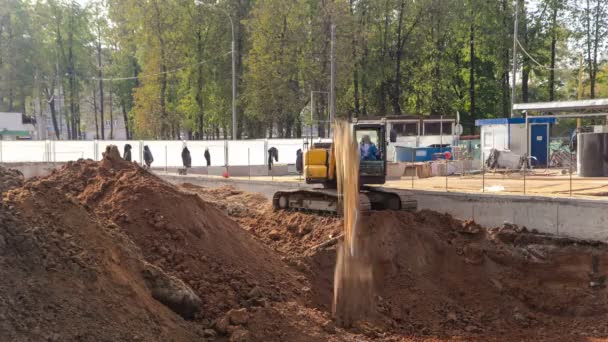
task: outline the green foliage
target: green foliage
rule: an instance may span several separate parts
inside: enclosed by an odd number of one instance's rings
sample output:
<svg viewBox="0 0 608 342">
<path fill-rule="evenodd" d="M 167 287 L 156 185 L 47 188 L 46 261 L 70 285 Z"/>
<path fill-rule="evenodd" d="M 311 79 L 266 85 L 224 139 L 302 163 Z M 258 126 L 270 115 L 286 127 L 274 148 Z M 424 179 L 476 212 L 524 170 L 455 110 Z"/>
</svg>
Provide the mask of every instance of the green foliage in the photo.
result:
<svg viewBox="0 0 608 342">
<path fill-rule="evenodd" d="M 222 138 L 230 136 L 232 111 L 231 18 L 235 31 L 238 129 L 242 137 L 299 137 L 302 124 L 318 123 L 321 135 L 327 130 L 328 95 L 330 80 L 330 34 L 332 25 L 337 25 L 336 54 L 336 104 L 338 116 L 358 117 L 419 114 L 452 116 L 459 111 L 466 129 L 473 132 L 475 119 L 510 115 L 510 82 L 514 4 L 512 0 L 201 0 L 198 5 L 192 0 L 98 0 L 84 7 L 72 0 L 5 0 L 0 8 L 0 110 L 34 111 L 33 101 L 49 107 L 53 96 L 64 95 L 64 105 L 53 108 L 69 122 L 71 139 L 80 137 L 80 129 L 93 123 L 80 117 L 99 113 L 84 109 L 86 103 L 100 103 L 98 74 L 103 75 L 104 103 L 122 113 L 136 138 Z M 583 54 L 582 98 L 608 96 L 608 72 L 604 58 L 608 44 L 608 7 L 603 0 L 517 0 L 520 6 L 518 39 L 527 52 L 518 54 L 517 101 L 546 101 L 553 95 L 556 100 L 579 97 L 578 57 Z M 313 114 L 311 110 L 311 92 L 315 92 Z M 546 67 L 555 64 L 553 72 Z"/>
</svg>

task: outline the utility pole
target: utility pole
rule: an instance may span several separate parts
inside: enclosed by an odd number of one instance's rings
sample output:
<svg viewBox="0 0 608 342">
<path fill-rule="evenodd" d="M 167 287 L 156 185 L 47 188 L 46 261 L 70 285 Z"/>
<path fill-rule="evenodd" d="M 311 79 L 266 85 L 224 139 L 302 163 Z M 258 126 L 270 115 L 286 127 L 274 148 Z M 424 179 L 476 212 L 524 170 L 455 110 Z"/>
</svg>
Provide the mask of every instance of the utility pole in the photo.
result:
<svg viewBox="0 0 608 342">
<path fill-rule="evenodd" d="M 330 60 L 330 74 L 331 72 L 330 79 L 330 124 L 329 137 L 332 137 L 332 133 L 331 126 L 333 125 L 335 118 L 335 45 L 336 25 L 332 23 L 331 30 L 331 37 Z"/>
<path fill-rule="evenodd" d="M 234 27 L 231 20 L 232 30 L 232 61 L 232 140 L 237 140 L 237 134 L 236 101 L 237 92 L 236 87 L 236 55 L 234 35 Z"/>
<path fill-rule="evenodd" d="M 517 65 L 516 61 L 517 57 L 517 53 L 518 19 L 518 0 L 514 0 L 515 12 L 514 28 L 513 39 L 513 60 L 512 83 L 511 106 L 511 117 L 515 117 L 515 112 L 513 109 L 515 103 L 516 91 L 516 79 Z"/>
<path fill-rule="evenodd" d="M 583 72 L 583 53 L 581 53 L 579 57 L 579 68 L 577 94 L 577 100 L 581 100 L 583 96 L 583 86 L 582 82 Z M 580 129 L 581 125 L 581 118 L 577 118 L 577 129 L 581 130 Z"/>
</svg>

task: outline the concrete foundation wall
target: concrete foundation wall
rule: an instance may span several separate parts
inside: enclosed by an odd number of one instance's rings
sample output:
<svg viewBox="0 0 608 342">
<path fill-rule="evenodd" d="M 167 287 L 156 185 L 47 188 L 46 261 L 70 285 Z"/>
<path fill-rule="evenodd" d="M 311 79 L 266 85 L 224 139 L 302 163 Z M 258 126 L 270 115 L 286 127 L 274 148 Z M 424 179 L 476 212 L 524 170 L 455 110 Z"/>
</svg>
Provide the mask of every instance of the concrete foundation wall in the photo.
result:
<svg viewBox="0 0 608 342">
<path fill-rule="evenodd" d="M 426 209 L 449 214 L 461 220 L 472 219 L 486 227 L 495 227 L 500 226 L 505 222 L 512 223 L 542 232 L 579 238 L 601 240 L 608 240 L 608 200 L 597 200 L 505 195 L 477 194 L 412 190 L 416 197 L 419 209 Z M 205 177 L 161 175 L 164 179 L 177 184 L 187 182 L 206 187 L 214 187 L 226 185 L 232 185 L 244 191 L 260 193 L 271 199 L 275 191 L 283 189 L 311 188 L 312 186 L 301 183 L 289 182 L 281 183 L 275 182 L 209 178 Z"/>
<path fill-rule="evenodd" d="M 275 164 L 271 172 L 266 165 L 236 166 L 212 166 L 208 167 L 200 166 L 196 166 L 188 169 L 187 173 L 191 175 L 205 175 L 222 176 L 226 170 L 232 177 L 243 177 L 250 176 L 254 177 L 261 176 L 284 176 L 290 174 L 289 165 Z M 170 167 L 166 168 L 162 167 L 152 167 L 153 171 L 161 174 L 166 171 L 169 173 L 177 173 L 178 169 L 182 169 L 177 167 Z"/>
</svg>

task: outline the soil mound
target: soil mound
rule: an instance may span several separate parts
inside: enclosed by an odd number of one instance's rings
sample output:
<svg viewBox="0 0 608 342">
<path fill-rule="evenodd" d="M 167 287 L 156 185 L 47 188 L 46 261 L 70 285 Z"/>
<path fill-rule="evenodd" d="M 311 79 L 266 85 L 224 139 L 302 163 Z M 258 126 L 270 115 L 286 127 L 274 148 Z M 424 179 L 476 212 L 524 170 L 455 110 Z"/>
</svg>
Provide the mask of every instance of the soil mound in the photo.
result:
<svg viewBox="0 0 608 342">
<path fill-rule="evenodd" d="M 225 186 L 214 188 L 205 188 L 188 183 L 184 183 L 179 186 L 188 191 L 195 192 L 208 202 L 225 211 L 246 230 L 264 243 L 285 256 L 297 258 L 311 252 L 312 248 L 342 233 L 342 220 L 334 216 L 321 216 L 292 211 L 274 211 L 268 200 L 260 194 L 249 193 L 237 189 L 231 186 Z"/>
<path fill-rule="evenodd" d="M 140 248 L 146 261 L 185 282 L 202 300 L 202 309 L 197 317 L 211 320 L 232 308 L 247 307 L 253 305 L 249 293 L 256 287 L 265 300 L 274 301 L 292 300 L 298 296 L 303 285 L 297 280 L 292 271 L 265 246 L 256 241 L 223 212 L 194 194 L 181 191 L 133 163 L 126 162 L 108 150 L 101 162 L 83 160 L 68 164 L 33 186 L 51 186 L 71 195 L 101 217 L 113 221 Z"/>
<path fill-rule="evenodd" d="M 377 315 L 369 322 L 359 322 L 351 332 L 360 332 L 373 339 L 438 340 L 451 339 L 489 341 L 533 340 L 538 341 L 583 341 L 591 338 L 608 339 L 608 291 L 605 284 L 608 271 L 608 246 L 602 242 L 580 240 L 534 232 L 508 224 L 498 228 L 486 229 L 471 221 L 461 221 L 440 213 L 425 210 L 418 212 L 373 212 L 363 221 L 365 249 L 373 252 Z M 323 248 L 313 248 L 341 232 L 341 219 L 296 212 L 274 212 L 267 202 L 257 204 L 256 214 L 238 219 L 240 223 L 260 240 L 287 256 L 288 261 L 306 274 L 310 282 L 312 304 L 325 313 L 331 310 L 337 246 L 333 243 Z M 238 199 L 226 193 L 238 193 L 242 199 L 246 196 L 235 189 L 206 189 L 188 186 L 200 194 L 213 192 L 219 197 Z M 305 229 L 306 234 L 293 233 Z"/>
<path fill-rule="evenodd" d="M 0 314 L 0 341 L 188 341 L 202 338 L 196 329 L 154 298 L 143 275 L 146 265 L 139 250 L 115 225 L 97 218 L 75 201 L 64 196 L 52 186 L 29 183 L 24 187 L 6 193 L 0 205 Z"/>
<path fill-rule="evenodd" d="M 4 166 L 0 166 L 0 194 L 14 188 L 20 187 L 24 181 L 24 176 L 20 171 L 3 167 Z"/>
<path fill-rule="evenodd" d="M 497 229 L 486 230 L 471 222 L 462 222 L 435 212 L 423 211 L 418 213 L 398 212 L 375 212 L 365 219 L 365 242 L 374 262 L 374 277 L 378 294 L 379 326 L 399 334 L 453 336 L 474 334 L 501 335 L 517 330 L 524 331 L 538 339 L 551 339 L 562 334 L 561 329 L 568 326 L 573 335 L 585 332 L 588 327 L 598 336 L 608 337 L 608 328 L 602 323 L 608 316 L 608 293 L 605 282 L 608 271 L 608 246 L 602 243 L 576 240 L 532 233 L 510 226 Z M 335 257 L 335 250 L 320 251 L 313 257 L 310 269 L 315 271 L 313 290 L 320 306 L 327 305 L 331 298 L 328 289 L 331 284 L 331 262 Z"/>
</svg>

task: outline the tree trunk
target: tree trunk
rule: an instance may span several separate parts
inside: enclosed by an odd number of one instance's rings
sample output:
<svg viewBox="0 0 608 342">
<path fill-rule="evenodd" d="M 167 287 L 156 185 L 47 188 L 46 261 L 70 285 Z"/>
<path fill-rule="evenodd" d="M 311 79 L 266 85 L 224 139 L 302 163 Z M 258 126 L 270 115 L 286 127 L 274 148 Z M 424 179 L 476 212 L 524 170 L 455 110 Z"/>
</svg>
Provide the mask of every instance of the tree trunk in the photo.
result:
<svg viewBox="0 0 608 342">
<path fill-rule="evenodd" d="M 469 123 L 471 133 L 474 131 L 476 116 L 476 111 L 475 98 L 476 100 L 475 91 L 475 29 L 474 18 L 473 16 L 470 26 L 470 42 L 469 46 L 470 62 L 470 67 L 469 74 L 470 72 L 469 83 L 470 110 L 470 121 Z"/>
<path fill-rule="evenodd" d="M 592 56 L 592 47 L 591 24 L 591 9 L 590 0 L 586 0 L 586 31 L 587 41 L 586 39 L 587 45 L 587 59 L 589 76 L 591 84 L 590 95 L 592 99 L 595 97 L 595 80 L 593 67 Z"/>
<path fill-rule="evenodd" d="M 102 141 L 105 139 L 104 118 L 104 98 L 103 79 L 102 81 L 103 75 L 102 67 L 101 44 L 101 34 L 98 28 L 97 56 L 98 66 L 99 92 L 100 92 L 100 106 L 101 136 Z"/>
<path fill-rule="evenodd" d="M 113 99 L 112 88 L 112 84 L 110 81 L 109 97 L 110 119 L 110 139 L 113 140 L 114 138 L 114 130 L 113 111 Z"/>
<path fill-rule="evenodd" d="M 48 104 L 51 112 L 51 116 L 54 130 L 56 137 L 57 141 L 61 139 L 61 136 L 59 126 L 57 122 L 57 114 L 55 105 L 54 88 L 50 91 L 48 87 L 45 87 L 45 90 Z"/>
<path fill-rule="evenodd" d="M 358 117 L 360 114 L 360 106 L 359 83 L 359 65 L 357 59 L 357 48 L 356 50 L 357 42 L 357 36 L 358 30 L 353 30 L 352 39 L 353 77 L 353 97 L 355 110 L 354 111 L 355 117 Z M 351 17 L 355 20 L 354 1 L 356 0 L 350 0 L 350 9 Z"/>
<path fill-rule="evenodd" d="M 94 119 L 96 132 L 95 135 L 95 139 L 99 139 L 100 135 L 99 134 L 99 126 L 97 112 L 98 114 L 98 109 L 96 96 L 97 96 L 95 89 L 93 87 L 93 93 L 92 100 L 93 98 Z"/>
<path fill-rule="evenodd" d="M 202 139 L 204 123 L 203 92 L 203 67 L 202 63 L 203 55 L 203 50 L 202 33 L 199 24 L 199 29 L 196 34 L 197 40 L 197 47 L 198 69 L 197 87 L 196 94 L 196 99 L 198 106 L 198 110 L 199 112 L 197 120 L 197 129 L 200 139 Z"/>
<path fill-rule="evenodd" d="M 401 115 L 400 101 L 401 89 L 400 90 L 401 76 L 401 61 L 403 49 L 402 40 L 402 31 L 404 10 L 405 4 L 405 0 L 401 0 L 400 8 L 399 12 L 398 21 L 396 54 L 395 67 L 395 76 L 393 89 L 392 96 L 392 102 L 393 110 L 395 115 Z"/>
<path fill-rule="evenodd" d="M 549 101 L 554 101 L 555 97 L 554 90 L 555 92 L 555 69 L 554 71 L 555 65 L 556 50 L 557 34 L 557 22 L 558 6 L 557 1 L 554 4 L 552 16 L 552 28 L 551 51 L 550 69 L 549 82 Z"/>
<path fill-rule="evenodd" d="M 509 80 L 510 64 L 509 47 L 506 38 L 502 44 L 502 70 L 503 70 L 501 79 L 502 89 L 502 117 L 509 117 L 510 113 L 510 93 Z M 509 30 L 507 29 L 511 26 L 507 20 L 507 0 L 502 0 L 502 24 L 504 30 Z M 510 35 L 508 33 L 504 35 L 507 37 Z"/>
<path fill-rule="evenodd" d="M 166 105 L 167 74 L 166 45 L 163 37 L 164 29 L 161 24 L 161 14 L 158 6 L 158 2 L 154 0 L 153 4 L 155 12 L 156 26 L 156 35 L 159 43 L 160 55 L 160 86 L 159 97 L 161 110 L 160 117 L 161 122 L 160 133 L 162 139 L 166 139 L 170 134 L 169 124 L 167 116 Z"/>
<path fill-rule="evenodd" d="M 126 138 L 127 140 L 131 140 L 131 133 L 129 127 L 129 121 L 125 102 L 123 98 L 121 101 L 121 107 L 123 116 L 125 131 Z"/>
<path fill-rule="evenodd" d="M 530 68 L 530 61 L 526 54 L 522 54 L 522 102 L 527 103 L 529 100 L 529 77 L 531 69 Z M 522 27 L 522 36 L 524 40 L 524 45 L 527 50 L 529 46 L 529 39 L 528 24 L 527 13 L 524 2 L 520 1 L 519 5 L 521 9 L 522 21 L 521 19 Z"/>
<path fill-rule="evenodd" d="M 600 34 L 601 19 L 600 17 L 601 7 L 602 1 L 598 0 L 596 4 L 595 22 L 595 26 L 593 56 L 592 74 L 591 81 L 591 90 L 590 95 L 593 100 L 595 97 L 595 93 L 596 79 L 598 68 L 598 50 L 601 39 Z"/>
</svg>

